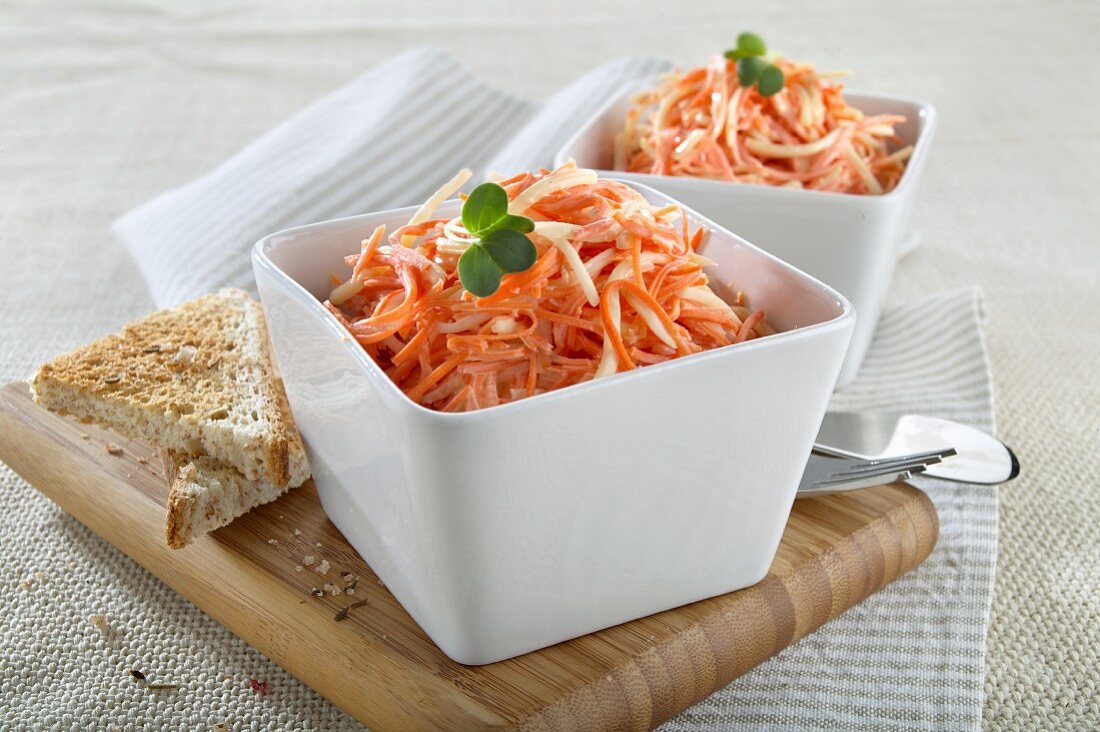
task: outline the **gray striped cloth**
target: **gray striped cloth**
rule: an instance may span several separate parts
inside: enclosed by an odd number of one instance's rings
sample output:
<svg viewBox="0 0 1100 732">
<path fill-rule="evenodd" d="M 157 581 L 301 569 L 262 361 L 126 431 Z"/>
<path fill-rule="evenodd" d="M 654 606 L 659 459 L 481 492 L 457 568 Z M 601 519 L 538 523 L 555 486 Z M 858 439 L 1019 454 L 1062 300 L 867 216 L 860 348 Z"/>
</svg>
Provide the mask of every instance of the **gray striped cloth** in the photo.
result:
<svg viewBox="0 0 1100 732">
<path fill-rule="evenodd" d="M 248 249 L 259 238 L 278 229 L 352 214 L 420 203 L 460 167 L 472 167 L 478 177 L 489 171 L 509 172 L 550 165 L 555 150 L 621 84 L 668 69 L 668 63 L 650 59 L 623 59 L 600 67 L 538 105 L 494 90 L 440 51 L 418 48 L 401 55 L 309 106 L 197 181 L 164 194 L 117 220 L 113 228 L 133 255 L 159 305 L 168 306 L 223 286 L 252 286 Z M 997 496 L 992 489 L 927 481 L 920 484 L 932 495 L 941 516 L 941 538 L 932 556 L 915 571 L 665 725 L 668 730 L 769 728 L 792 729 L 976 729 L 980 723 L 984 644 L 995 565 Z M 981 331 L 980 299 L 976 291 L 967 289 L 886 308 L 858 380 L 833 398 L 834 408 L 912 411 L 952 418 L 993 432 L 991 378 Z M 287 705 L 298 695 L 286 693 Z"/>
<path fill-rule="evenodd" d="M 984 650 L 996 563 L 997 527 L 997 488 L 919 479 L 912 481 L 930 494 L 940 516 L 940 538 L 931 556 L 917 568 L 712 696 L 666 723 L 662 731 L 766 729 L 773 730 L 972 730 L 980 728 L 984 678 Z M 981 295 L 972 287 L 887 307 L 884 311 L 856 382 L 835 394 L 829 408 L 844 411 L 896 411 L 922 413 L 959 421 L 994 433 L 991 373 L 981 327 Z"/>
</svg>

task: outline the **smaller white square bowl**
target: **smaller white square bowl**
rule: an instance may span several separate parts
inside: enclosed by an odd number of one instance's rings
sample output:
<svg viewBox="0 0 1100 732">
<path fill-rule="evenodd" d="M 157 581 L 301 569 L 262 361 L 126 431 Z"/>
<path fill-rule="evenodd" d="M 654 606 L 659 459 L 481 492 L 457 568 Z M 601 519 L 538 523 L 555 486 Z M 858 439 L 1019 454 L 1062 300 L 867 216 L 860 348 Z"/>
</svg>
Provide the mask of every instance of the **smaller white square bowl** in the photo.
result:
<svg viewBox="0 0 1100 732">
<path fill-rule="evenodd" d="M 935 109 L 929 104 L 900 97 L 846 92 L 847 102 L 869 115 L 891 113 L 904 115 L 907 121 L 896 128 L 902 143 L 916 146 L 898 186 L 884 195 L 861 195 L 781 188 L 683 176 L 639 174 L 611 170 L 614 135 L 620 131 L 634 96 L 652 86 L 652 81 L 638 81 L 623 87 L 577 130 L 556 155 L 555 166 L 573 158 L 579 167 L 595 169 L 603 177 L 612 177 L 647 184 L 676 199 L 787 262 L 836 288 L 851 301 L 859 317 L 847 356 L 838 380 L 838 387 L 853 381 L 871 341 L 900 251 L 919 178 L 926 162 L 936 123 Z"/>
<path fill-rule="evenodd" d="M 299 227 L 263 238 L 253 249 L 253 265 L 276 356 L 296 421 L 303 435 L 321 500 L 329 517 L 430 637 L 451 658 L 470 665 L 497 661 L 629 620 L 750 585 L 763 578 L 776 551 L 796 490 L 850 337 L 855 315 L 846 300 L 833 290 L 692 212 L 690 220 L 711 230 L 700 251 L 717 262 L 711 280 L 738 288 L 783 332 L 475 412 L 450 414 L 427 410 L 408 399 L 322 305 L 331 274 L 347 272 L 343 258 L 380 223 L 392 229 L 408 220 L 413 207 Z M 653 204 L 671 200 L 643 186 L 636 186 Z M 460 201 L 444 203 L 439 216 L 457 215 Z"/>
</svg>

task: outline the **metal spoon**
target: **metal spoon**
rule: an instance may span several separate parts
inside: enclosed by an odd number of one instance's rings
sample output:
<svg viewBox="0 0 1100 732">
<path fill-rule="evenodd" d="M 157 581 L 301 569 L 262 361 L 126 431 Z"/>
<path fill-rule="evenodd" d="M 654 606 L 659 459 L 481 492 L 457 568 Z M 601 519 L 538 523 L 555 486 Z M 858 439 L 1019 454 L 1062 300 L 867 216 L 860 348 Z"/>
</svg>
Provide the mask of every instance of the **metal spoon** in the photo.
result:
<svg viewBox="0 0 1100 732">
<path fill-rule="evenodd" d="M 922 474 L 944 480 L 968 483 L 993 485 L 1010 481 L 1018 475 L 1020 469 L 1018 460 L 1012 450 L 995 438 L 977 429 L 949 420 L 925 416 L 882 413 L 829 412 L 825 415 L 813 450 L 827 455 L 873 459 L 880 459 L 953 447 L 958 454 L 951 459 L 927 467 Z"/>
</svg>

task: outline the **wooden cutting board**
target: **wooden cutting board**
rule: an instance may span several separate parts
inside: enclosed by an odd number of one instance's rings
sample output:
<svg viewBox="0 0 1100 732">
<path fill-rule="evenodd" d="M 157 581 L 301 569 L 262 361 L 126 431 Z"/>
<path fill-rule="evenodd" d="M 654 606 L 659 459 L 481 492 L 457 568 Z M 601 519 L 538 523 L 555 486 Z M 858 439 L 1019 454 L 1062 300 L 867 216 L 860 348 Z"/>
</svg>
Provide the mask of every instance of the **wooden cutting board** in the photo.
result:
<svg viewBox="0 0 1100 732">
<path fill-rule="evenodd" d="M 312 482 L 253 512 L 186 549 L 174 552 L 164 544 L 166 482 L 153 447 L 49 413 L 34 404 L 24 383 L 0 388 L 0 459 L 47 496 L 204 611 L 345 711 L 375 730 L 517 728 L 534 730 L 651 728 L 723 686 L 919 564 L 931 552 L 939 532 L 935 509 L 925 494 L 901 482 L 855 493 L 797 501 L 769 575 L 756 586 L 641 619 L 510 660 L 479 667 L 462 666 L 445 658 L 325 517 Z M 352 595 L 314 597 L 310 588 L 348 584 L 341 572 L 360 576 Z M 306 554 L 331 566 L 325 576 L 302 564 Z M 353 601 L 368 600 L 338 621 L 334 617 Z"/>
</svg>

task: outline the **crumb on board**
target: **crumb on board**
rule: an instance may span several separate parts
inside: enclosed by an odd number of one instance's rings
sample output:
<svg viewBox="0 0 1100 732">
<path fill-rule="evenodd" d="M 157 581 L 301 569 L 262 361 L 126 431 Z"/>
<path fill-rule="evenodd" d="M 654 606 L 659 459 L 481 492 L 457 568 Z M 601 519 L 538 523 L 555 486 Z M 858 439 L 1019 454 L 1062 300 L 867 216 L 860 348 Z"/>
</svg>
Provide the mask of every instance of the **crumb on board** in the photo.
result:
<svg viewBox="0 0 1100 732">
<path fill-rule="evenodd" d="M 314 567 L 314 571 L 322 575 L 327 574 L 331 566 L 327 559 L 323 560 Z"/>
<path fill-rule="evenodd" d="M 120 456 L 124 453 L 122 449 L 119 445 L 109 442 L 104 445 L 104 447 L 107 453 L 113 456 Z"/>
<path fill-rule="evenodd" d="M 278 519 L 282 520 L 283 518 L 284 520 L 284 515 L 282 514 L 278 514 Z"/>
<path fill-rule="evenodd" d="M 295 571 L 298 572 L 302 572 L 304 569 L 303 565 L 296 565 L 295 567 Z"/>
<path fill-rule="evenodd" d="M 321 589 L 316 587 L 312 587 L 310 591 L 311 595 L 318 597 L 325 597 L 325 592 Z"/>
<path fill-rule="evenodd" d="M 139 456 L 136 461 L 140 464 L 144 465 L 148 463 L 148 461 L 145 457 L 141 456 Z"/>
<path fill-rule="evenodd" d="M 301 536 L 302 534 L 301 530 L 297 528 L 295 528 L 293 532 L 294 536 Z"/>
<path fill-rule="evenodd" d="M 302 564 L 306 566 L 311 566 L 315 561 L 314 555 L 305 555 L 302 560 Z"/>
<path fill-rule="evenodd" d="M 278 544 L 278 540 L 274 538 L 270 538 L 267 542 L 268 544 L 273 545 Z"/>
<path fill-rule="evenodd" d="M 321 542 L 317 542 L 313 545 L 317 548 L 321 548 L 322 546 Z"/>
<path fill-rule="evenodd" d="M 334 620 L 338 622 L 346 619 L 350 610 L 367 605 L 366 599 L 354 602 L 340 609 L 334 616 Z"/>
<path fill-rule="evenodd" d="M 90 435 L 86 432 L 82 432 L 81 434 L 80 432 L 80 438 L 83 440 L 88 440 L 90 439 Z"/>
</svg>

